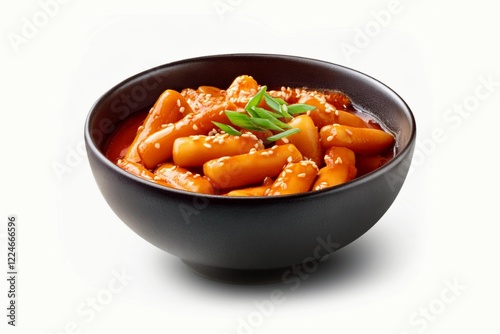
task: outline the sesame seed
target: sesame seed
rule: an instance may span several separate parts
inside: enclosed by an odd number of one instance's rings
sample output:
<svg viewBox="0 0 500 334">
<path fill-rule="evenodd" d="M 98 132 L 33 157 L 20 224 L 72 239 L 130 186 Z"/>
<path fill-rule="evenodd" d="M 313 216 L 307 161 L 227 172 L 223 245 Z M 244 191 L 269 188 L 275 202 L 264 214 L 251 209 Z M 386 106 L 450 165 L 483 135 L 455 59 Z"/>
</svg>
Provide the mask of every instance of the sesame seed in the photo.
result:
<svg viewBox="0 0 500 334">
<path fill-rule="evenodd" d="M 291 152 L 293 152 L 293 147 L 292 146 L 288 146 L 288 150 Z"/>
<path fill-rule="evenodd" d="M 162 179 L 158 176 L 154 176 L 154 178 L 153 179 L 157 181 L 161 180 Z"/>
<path fill-rule="evenodd" d="M 269 153 L 267 152 L 262 152 L 261 155 L 264 156 L 269 156 Z"/>
<path fill-rule="evenodd" d="M 185 111 L 185 107 L 180 107 L 179 110 L 180 113 L 184 113 Z"/>
<path fill-rule="evenodd" d="M 339 114 L 338 110 L 335 110 L 335 115 L 338 116 L 339 116 Z"/>
<path fill-rule="evenodd" d="M 301 173 L 296 176 L 300 178 L 305 178 L 306 177 L 306 173 Z"/>
<path fill-rule="evenodd" d="M 271 190 L 269 187 L 268 190 L 267 188 L 264 194 L 265 196 L 269 195 L 269 194 Z"/>
<path fill-rule="evenodd" d="M 334 163 L 337 164 L 342 164 L 343 163 L 343 159 L 342 161 L 341 157 L 337 157 L 337 158 Z"/>
<path fill-rule="evenodd" d="M 176 102 L 178 107 L 182 106 L 181 105 L 181 102 L 178 98 Z"/>
<path fill-rule="evenodd" d="M 197 125 L 195 124 L 191 127 L 196 131 L 199 129 Z"/>
<path fill-rule="evenodd" d="M 289 168 L 285 169 L 285 172 L 288 173 L 293 173 L 293 170 L 291 169 L 287 169 Z"/>
<path fill-rule="evenodd" d="M 291 163 L 293 160 L 293 159 L 290 155 L 287 159 L 287 162 Z"/>
<path fill-rule="evenodd" d="M 334 137 L 332 136 L 328 136 L 327 139 L 327 141 L 332 141 Z"/>
<path fill-rule="evenodd" d="M 194 135 L 196 136 L 191 136 L 192 140 L 194 140 L 195 141 L 200 139 L 200 136 L 198 135 Z"/>
<path fill-rule="evenodd" d="M 155 143 L 154 146 L 156 149 L 160 149 L 160 143 Z"/>
<path fill-rule="evenodd" d="M 283 143 L 288 144 L 289 143 L 289 139 L 287 138 L 282 138 Z"/>
<path fill-rule="evenodd" d="M 328 108 L 326 108 L 325 111 L 327 113 L 331 113 L 332 111 L 332 109 Z"/>
<path fill-rule="evenodd" d="M 185 173 L 187 174 L 185 175 L 189 176 L 193 175 L 193 173 L 189 171 Z"/>
<path fill-rule="evenodd" d="M 347 129 L 345 130 L 346 132 L 347 133 L 352 136 L 353 134 L 351 130 Z"/>
<path fill-rule="evenodd" d="M 287 184 L 285 183 L 284 182 L 281 186 L 282 189 L 286 190 L 287 188 Z"/>
<path fill-rule="evenodd" d="M 270 150 L 266 152 L 270 153 L 268 154 L 271 155 L 275 152 L 271 150 Z"/>
<path fill-rule="evenodd" d="M 207 143 L 202 144 L 207 148 L 211 148 L 212 147 L 211 144 Z"/>
<path fill-rule="evenodd" d="M 256 143 L 254 146 L 254 148 L 258 149 L 259 147 L 260 146 Z"/>
</svg>

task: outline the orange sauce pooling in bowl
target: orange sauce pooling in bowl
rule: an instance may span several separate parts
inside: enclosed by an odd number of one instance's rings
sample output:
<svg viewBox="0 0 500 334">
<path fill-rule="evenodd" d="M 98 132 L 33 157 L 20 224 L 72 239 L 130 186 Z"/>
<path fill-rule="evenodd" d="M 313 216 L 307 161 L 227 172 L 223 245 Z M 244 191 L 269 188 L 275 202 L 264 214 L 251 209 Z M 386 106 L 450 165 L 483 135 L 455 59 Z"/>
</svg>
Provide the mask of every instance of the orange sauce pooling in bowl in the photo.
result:
<svg viewBox="0 0 500 334">
<path fill-rule="evenodd" d="M 120 123 L 113 133 L 109 138 L 107 145 L 106 153 L 106 157 L 114 163 L 116 164 L 118 160 L 124 157 L 129 147 L 133 141 L 137 133 L 138 128 L 143 124 L 143 122 L 147 115 L 147 111 L 143 111 L 141 112 L 137 112 L 133 114 Z"/>
</svg>

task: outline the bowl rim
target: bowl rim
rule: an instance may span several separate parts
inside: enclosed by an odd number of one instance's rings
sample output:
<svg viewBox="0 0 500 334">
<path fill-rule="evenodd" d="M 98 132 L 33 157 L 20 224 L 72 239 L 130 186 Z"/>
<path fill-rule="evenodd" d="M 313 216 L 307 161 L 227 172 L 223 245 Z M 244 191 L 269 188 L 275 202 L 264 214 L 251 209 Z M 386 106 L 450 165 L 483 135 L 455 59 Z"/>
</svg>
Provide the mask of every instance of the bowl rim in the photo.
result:
<svg viewBox="0 0 500 334">
<path fill-rule="evenodd" d="M 147 187 L 152 187 L 159 191 L 180 196 L 184 196 L 222 202 L 233 201 L 241 202 L 242 201 L 259 204 L 285 200 L 297 200 L 308 198 L 327 196 L 350 189 L 379 177 L 400 163 L 414 148 L 416 140 L 416 123 L 414 115 L 407 103 L 397 92 L 379 80 L 367 74 L 352 68 L 328 61 L 301 56 L 269 53 L 229 53 L 227 54 L 217 54 L 187 58 L 170 62 L 153 67 L 126 78 L 109 89 L 94 102 L 87 115 L 84 127 L 84 139 L 87 149 L 92 151 L 95 156 L 110 169 L 124 177 Z M 204 194 L 166 187 L 144 179 L 125 171 L 112 162 L 99 150 L 95 144 L 89 128 L 98 106 L 117 89 L 135 79 L 164 68 L 187 64 L 193 62 L 216 60 L 223 58 L 244 58 L 242 57 L 284 59 L 317 63 L 338 68 L 349 72 L 353 72 L 374 82 L 383 87 L 395 96 L 404 106 L 403 112 L 409 121 L 411 129 L 407 145 L 396 152 L 395 157 L 382 166 L 366 174 L 345 183 L 336 186 L 304 193 L 275 196 L 226 196 L 214 194 Z"/>
</svg>

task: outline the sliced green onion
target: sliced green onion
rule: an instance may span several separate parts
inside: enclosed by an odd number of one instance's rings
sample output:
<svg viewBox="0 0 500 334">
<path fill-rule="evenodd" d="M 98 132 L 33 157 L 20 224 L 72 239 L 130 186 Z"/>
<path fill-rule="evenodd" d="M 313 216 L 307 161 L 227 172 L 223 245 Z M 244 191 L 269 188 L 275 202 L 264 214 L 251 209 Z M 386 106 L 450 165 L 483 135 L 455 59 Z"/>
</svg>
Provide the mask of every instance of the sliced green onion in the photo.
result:
<svg viewBox="0 0 500 334">
<path fill-rule="evenodd" d="M 273 110 L 281 114 L 281 104 L 277 101 L 271 96 L 267 93 L 265 93 L 264 98 L 267 105 Z"/>
<path fill-rule="evenodd" d="M 283 117 L 283 115 L 281 114 L 270 111 L 263 108 L 257 107 L 255 107 L 251 109 L 259 113 L 257 114 L 263 113 L 267 116 L 265 117 L 272 117 L 278 119 Z M 260 116 L 263 117 L 265 116 Z"/>
<path fill-rule="evenodd" d="M 268 119 L 258 118 L 254 118 L 250 120 L 257 126 L 263 129 L 263 130 L 267 129 L 269 130 L 282 131 L 284 130 L 280 127 L 276 125 L 271 121 Z"/>
<path fill-rule="evenodd" d="M 293 119 L 293 115 L 292 117 L 288 111 L 288 106 L 286 104 L 282 104 L 281 107 L 281 113 L 282 113 L 286 121 Z"/>
<path fill-rule="evenodd" d="M 257 113 L 256 113 L 254 109 L 255 107 L 251 108 L 250 108 L 247 110 L 245 111 L 253 118 L 257 118 L 259 117 Z"/>
<path fill-rule="evenodd" d="M 247 103 L 244 109 L 249 113 L 251 113 L 252 108 L 258 106 L 262 99 L 262 98 L 266 92 L 267 88 L 267 86 L 262 86 L 262 88 L 257 92 L 255 96 L 250 99 Z"/>
<path fill-rule="evenodd" d="M 226 110 L 225 113 L 228 118 L 231 122 L 232 123 L 237 126 L 248 130 L 261 131 L 266 130 L 264 129 L 255 125 L 255 124 L 249 116 L 245 114 L 233 111 L 230 111 Z"/>
<path fill-rule="evenodd" d="M 300 114 L 317 108 L 313 106 L 305 104 L 298 104 L 288 105 L 282 98 L 275 98 L 267 93 L 267 86 L 262 86 L 260 90 L 249 100 L 244 108 L 245 112 L 238 112 L 226 109 L 225 113 L 231 123 L 239 128 L 254 131 L 262 131 L 271 130 L 280 132 L 266 139 L 274 141 L 301 131 L 300 129 L 294 128 L 279 119 L 283 118 L 286 122 L 292 119 L 294 114 Z M 213 121 L 212 123 L 230 135 L 242 135 L 240 131 L 229 125 Z M 258 106 L 261 102 L 263 97 L 268 107 L 272 110 L 267 110 Z"/>
<path fill-rule="evenodd" d="M 296 128 L 292 128 L 292 129 L 287 130 L 272 136 L 267 138 L 267 140 L 272 141 L 276 141 L 283 138 L 299 132 L 300 132 L 300 129 Z"/>
<path fill-rule="evenodd" d="M 284 100 L 280 98 L 274 97 L 274 101 L 275 100 L 282 105 L 288 105 L 288 103 Z"/>
<path fill-rule="evenodd" d="M 218 127 L 223 131 L 230 135 L 239 136 L 242 134 L 242 133 L 231 126 L 226 124 L 213 121 L 211 122 Z"/>
<path fill-rule="evenodd" d="M 262 108 L 256 107 L 255 106 L 254 110 L 258 115 L 261 118 L 270 120 L 274 124 L 282 129 L 289 129 L 292 127 L 291 126 L 285 123 L 278 120 L 277 117 L 282 117 L 281 115 L 274 113 L 273 113 Z"/>
<path fill-rule="evenodd" d="M 295 104 L 287 106 L 287 109 L 288 113 L 292 115 L 304 113 L 310 110 L 313 110 L 317 108 L 313 106 L 306 104 Z"/>
</svg>

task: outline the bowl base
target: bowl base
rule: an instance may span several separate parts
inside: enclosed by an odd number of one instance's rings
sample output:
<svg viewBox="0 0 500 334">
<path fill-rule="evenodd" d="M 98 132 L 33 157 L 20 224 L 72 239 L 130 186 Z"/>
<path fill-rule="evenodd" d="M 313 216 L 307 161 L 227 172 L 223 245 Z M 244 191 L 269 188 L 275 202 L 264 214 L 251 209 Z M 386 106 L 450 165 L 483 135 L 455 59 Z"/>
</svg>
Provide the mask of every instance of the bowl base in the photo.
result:
<svg viewBox="0 0 500 334">
<path fill-rule="evenodd" d="M 184 260 L 182 260 L 185 265 L 198 274 L 206 278 L 226 283 L 239 284 L 268 284 L 283 281 L 283 274 L 291 268 L 289 267 L 255 270 L 235 269 L 215 267 L 194 263 Z"/>
</svg>

